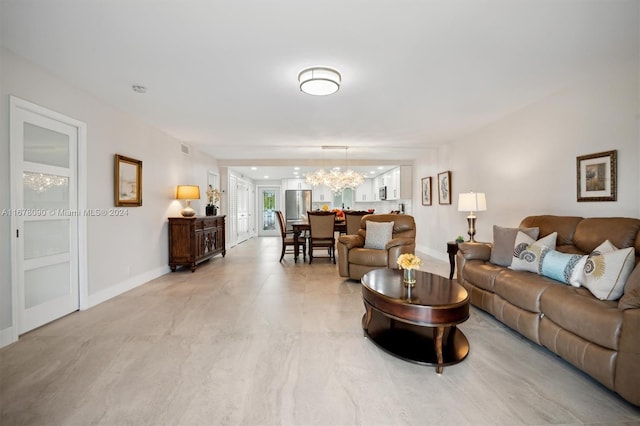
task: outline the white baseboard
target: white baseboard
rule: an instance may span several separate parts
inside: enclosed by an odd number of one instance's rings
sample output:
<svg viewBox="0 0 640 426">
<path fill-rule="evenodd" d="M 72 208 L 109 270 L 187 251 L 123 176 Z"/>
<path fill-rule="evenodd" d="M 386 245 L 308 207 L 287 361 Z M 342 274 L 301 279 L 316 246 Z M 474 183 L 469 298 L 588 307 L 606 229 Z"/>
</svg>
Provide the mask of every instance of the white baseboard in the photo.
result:
<svg viewBox="0 0 640 426">
<path fill-rule="evenodd" d="M 0 330 L 0 348 L 7 346 L 17 341 L 18 340 L 14 337 L 18 335 L 14 333 L 14 328 L 15 327 L 11 326 L 10 327 Z"/>
<path fill-rule="evenodd" d="M 87 309 L 97 305 L 137 287 L 165 274 L 170 272 L 169 265 L 160 267 L 154 269 L 130 278 L 123 282 L 114 285 L 104 290 L 92 295 L 88 295 L 88 303 L 83 309 Z M 14 332 L 14 327 L 11 326 L 4 329 L 0 330 L 0 348 L 7 346 L 17 341 Z"/>
<path fill-rule="evenodd" d="M 89 295 L 87 299 L 87 306 L 83 309 L 87 309 L 97 305 L 146 283 L 171 271 L 168 265 L 167 266 L 159 267 L 135 276 L 131 277 L 125 281 L 119 283 L 97 293 Z"/>
</svg>

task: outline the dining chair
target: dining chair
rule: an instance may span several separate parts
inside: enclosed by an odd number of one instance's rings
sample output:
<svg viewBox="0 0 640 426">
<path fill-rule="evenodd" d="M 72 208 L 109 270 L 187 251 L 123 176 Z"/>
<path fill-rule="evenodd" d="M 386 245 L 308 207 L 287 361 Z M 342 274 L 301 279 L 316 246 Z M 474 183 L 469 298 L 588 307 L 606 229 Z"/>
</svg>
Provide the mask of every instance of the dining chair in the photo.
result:
<svg viewBox="0 0 640 426">
<path fill-rule="evenodd" d="M 345 211 L 346 233 L 348 235 L 354 235 L 358 234 L 358 230 L 360 229 L 361 221 L 362 216 L 369 214 L 371 214 L 367 211 Z"/>
<path fill-rule="evenodd" d="M 283 214 L 279 209 L 276 212 L 278 219 L 279 227 L 281 232 L 282 244 L 282 248 L 280 260 L 281 263 L 286 253 L 295 254 L 296 247 L 294 235 L 292 231 L 286 231 L 286 222 Z M 303 257 L 303 261 L 305 260 L 306 244 L 305 238 L 300 240 L 299 244 L 302 248 Z M 287 251 L 288 247 L 292 248 Z"/>
<path fill-rule="evenodd" d="M 314 249 L 321 248 L 327 251 L 332 262 L 335 264 L 335 240 L 334 229 L 336 212 L 330 212 L 318 211 L 314 212 L 310 211 L 307 212 L 310 230 L 309 233 L 309 263 L 313 263 L 314 253 Z"/>
</svg>

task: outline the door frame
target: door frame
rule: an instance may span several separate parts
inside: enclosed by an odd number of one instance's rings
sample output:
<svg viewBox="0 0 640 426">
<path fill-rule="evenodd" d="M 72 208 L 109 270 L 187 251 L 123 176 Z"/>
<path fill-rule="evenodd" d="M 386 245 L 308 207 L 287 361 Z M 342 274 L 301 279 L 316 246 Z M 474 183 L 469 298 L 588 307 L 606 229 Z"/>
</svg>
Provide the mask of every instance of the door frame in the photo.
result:
<svg viewBox="0 0 640 426">
<path fill-rule="evenodd" d="M 246 202 L 246 212 L 247 216 L 246 221 L 247 227 L 246 232 L 241 235 L 240 232 L 239 226 L 236 226 L 237 236 L 236 244 L 238 244 L 248 240 L 253 237 L 252 220 L 252 215 L 251 211 L 252 207 L 252 194 L 254 186 L 252 181 L 242 177 L 237 177 L 236 184 L 236 223 L 239 224 L 238 206 L 240 205 L 240 197 L 242 197 L 244 202 Z M 237 188 L 241 185 L 246 187 L 246 194 L 242 194 Z"/>
<path fill-rule="evenodd" d="M 255 209 L 256 216 L 255 225 L 258 237 L 265 236 L 280 236 L 280 231 L 277 225 L 272 233 L 264 234 L 261 228 L 264 213 L 263 209 L 262 196 L 263 191 L 272 189 L 276 191 L 275 200 L 276 198 L 275 206 L 275 210 L 282 210 L 281 205 L 281 201 L 282 185 L 271 185 L 261 184 L 256 186 Z"/>
<path fill-rule="evenodd" d="M 17 136 L 16 122 L 18 109 L 42 116 L 68 125 L 77 128 L 77 200 L 78 212 L 86 211 L 87 205 L 87 124 L 23 99 L 10 95 L 10 109 L 9 119 L 10 135 L 9 146 L 13 146 Z M 87 215 L 78 214 L 78 260 L 79 310 L 86 310 L 88 306 L 87 236 Z M 11 219 L 11 266 L 12 318 L 10 343 L 17 341 L 19 337 L 19 312 L 17 267 L 18 263 L 17 254 L 17 240 L 15 236 L 17 231 L 17 218 L 12 214 Z M 10 167 L 9 185 L 10 201 L 10 209 L 16 209 L 17 201 L 17 195 L 14 190 L 14 169 Z M 22 154 L 10 149 L 11 164 L 17 164 L 22 159 Z"/>
</svg>

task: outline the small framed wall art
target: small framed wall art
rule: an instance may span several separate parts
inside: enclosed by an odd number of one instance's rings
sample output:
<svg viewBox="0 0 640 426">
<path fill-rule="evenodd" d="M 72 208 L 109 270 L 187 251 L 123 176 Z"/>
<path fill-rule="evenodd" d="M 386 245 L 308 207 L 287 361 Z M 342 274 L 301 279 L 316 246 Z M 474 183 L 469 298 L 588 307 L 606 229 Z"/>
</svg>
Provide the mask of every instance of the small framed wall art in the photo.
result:
<svg viewBox="0 0 640 426">
<path fill-rule="evenodd" d="M 447 205 L 451 204 L 451 171 L 446 171 L 438 174 L 438 190 L 439 204 Z"/>
<path fill-rule="evenodd" d="M 577 202 L 596 201 L 617 201 L 617 186 L 616 182 L 617 168 L 617 150 L 603 152 L 587 155 L 577 157 Z"/>
<path fill-rule="evenodd" d="M 114 182 L 114 199 L 115 206 L 128 207 L 142 206 L 142 161 L 116 154 L 115 157 Z"/>
<path fill-rule="evenodd" d="M 432 205 L 432 177 L 426 177 L 421 179 L 422 197 L 422 206 L 428 206 Z"/>
</svg>

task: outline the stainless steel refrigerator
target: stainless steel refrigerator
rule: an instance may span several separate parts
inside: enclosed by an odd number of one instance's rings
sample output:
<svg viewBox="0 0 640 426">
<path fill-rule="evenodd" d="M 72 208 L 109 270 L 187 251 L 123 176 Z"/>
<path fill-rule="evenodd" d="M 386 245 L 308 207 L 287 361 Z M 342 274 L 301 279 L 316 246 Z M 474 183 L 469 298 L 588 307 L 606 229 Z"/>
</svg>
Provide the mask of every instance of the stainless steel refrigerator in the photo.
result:
<svg viewBox="0 0 640 426">
<path fill-rule="evenodd" d="M 312 209 L 312 190 L 285 190 L 285 217 L 287 224 L 287 229 L 292 229 L 290 223 L 301 220 L 306 218 L 307 211 Z"/>
</svg>

